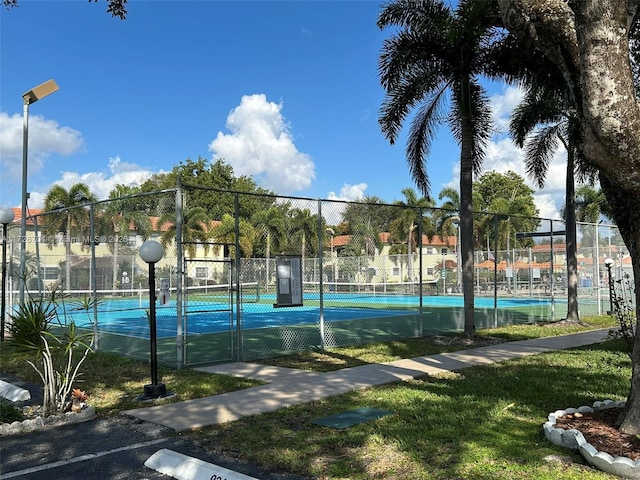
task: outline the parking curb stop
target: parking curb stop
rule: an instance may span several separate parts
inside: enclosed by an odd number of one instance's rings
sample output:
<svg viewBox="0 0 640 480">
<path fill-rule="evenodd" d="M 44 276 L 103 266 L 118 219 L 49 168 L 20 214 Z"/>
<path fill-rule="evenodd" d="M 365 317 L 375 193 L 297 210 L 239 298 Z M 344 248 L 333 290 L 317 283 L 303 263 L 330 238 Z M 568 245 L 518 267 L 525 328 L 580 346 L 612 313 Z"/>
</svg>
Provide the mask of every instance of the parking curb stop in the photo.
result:
<svg viewBox="0 0 640 480">
<path fill-rule="evenodd" d="M 143 465 L 158 472 L 172 477 L 178 480 L 260 480 L 231 470 L 167 449 L 160 449 L 148 458 Z"/>
</svg>

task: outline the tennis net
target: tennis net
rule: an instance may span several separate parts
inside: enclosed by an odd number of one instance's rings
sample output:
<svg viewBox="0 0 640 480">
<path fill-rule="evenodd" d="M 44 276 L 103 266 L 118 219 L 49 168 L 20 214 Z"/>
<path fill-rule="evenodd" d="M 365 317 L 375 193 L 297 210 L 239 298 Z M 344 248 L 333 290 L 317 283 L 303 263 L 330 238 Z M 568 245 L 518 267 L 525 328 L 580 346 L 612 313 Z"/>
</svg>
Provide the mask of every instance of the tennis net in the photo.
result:
<svg viewBox="0 0 640 480">
<path fill-rule="evenodd" d="M 419 282 L 376 283 L 354 282 L 332 282 L 326 281 L 322 283 L 322 292 L 324 295 L 331 294 L 342 297 L 362 297 L 385 296 L 410 296 L 419 295 L 421 291 Z M 320 293 L 320 282 L 304 282 L 303 284 L 305 293 Z M 433 284 L 423 282 L 422 287 L 422 294 L 429 294 L 433 288 Z"/>
</svg>

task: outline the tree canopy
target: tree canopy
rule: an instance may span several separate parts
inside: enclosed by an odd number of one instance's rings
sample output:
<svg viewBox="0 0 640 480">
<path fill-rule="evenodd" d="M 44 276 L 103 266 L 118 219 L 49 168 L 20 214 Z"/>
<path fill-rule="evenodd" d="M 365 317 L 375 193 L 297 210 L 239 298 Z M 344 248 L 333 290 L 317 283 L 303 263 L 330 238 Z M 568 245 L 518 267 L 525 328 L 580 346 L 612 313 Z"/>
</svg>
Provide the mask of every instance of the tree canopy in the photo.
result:
<svg viewBox="0 0 640 480">
<path fill-rule="evenodd" d="M 232 166 L 225 163 L 223 159 L 219 159 L 212 163 L 200 156 L 197 160 L 187 159 L 174 166 L 171 172 L 155 174 L 140 186 L 143 193 L 176 187 L 179 177 L 184 188 L 186 201 L 188 208 L 200 207 L 206 210 L 210 218 L 220 220 L 226 214 L 233 214 L 235 209 L 234 204 L 234 192 L 240 192 L 259 195 L 243 195 L 239 208 L 240 216 L 248 219 L 257 211 L 267 209 L 275 203 L 275 197 L 270 197 L 273 193 L 257 186 L 253 179 L 248 176 L 236 177 Z"/>
</svg>

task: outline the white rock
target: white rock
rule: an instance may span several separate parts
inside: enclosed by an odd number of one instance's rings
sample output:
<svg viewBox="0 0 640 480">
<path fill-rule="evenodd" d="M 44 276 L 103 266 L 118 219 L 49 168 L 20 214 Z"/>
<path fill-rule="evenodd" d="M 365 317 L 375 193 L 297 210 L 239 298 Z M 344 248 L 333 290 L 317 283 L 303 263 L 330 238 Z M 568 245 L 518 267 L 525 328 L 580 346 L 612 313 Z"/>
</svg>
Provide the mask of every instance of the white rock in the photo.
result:
<svg viewBox="0 0 640 480">
<path fill-rule="evenodd" d="M 614 474 L 624 478 L 640 478 L 640 470 L 636 470 L 635 466 L 635 462 L 629 458 L 625 457 L 615 457 L 612 465 Z"/>
<path fill-rule="evenodd" d="M 599 452 L 591 458 L 594 466 L 600 470 L 609 473 L 613 473 L 613 468 L 612 464 L 614 459 L 611 455 L 605 452 Z"/>
</svg>

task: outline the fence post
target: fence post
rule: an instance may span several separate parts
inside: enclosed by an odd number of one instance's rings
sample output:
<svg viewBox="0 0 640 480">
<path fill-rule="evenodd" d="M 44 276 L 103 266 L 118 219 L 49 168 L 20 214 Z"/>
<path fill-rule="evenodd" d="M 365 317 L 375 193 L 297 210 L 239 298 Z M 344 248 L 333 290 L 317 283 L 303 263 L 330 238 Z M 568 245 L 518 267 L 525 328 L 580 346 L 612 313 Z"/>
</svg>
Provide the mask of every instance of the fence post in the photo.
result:
<svg viewBox="0 0 640 480">
<path fill-rule="evenodd" d="M 175 221 L 176 233 L 176 294 L 176 310 L 177 324 L 176 347 L 176 369 L 181 369 L 184 363 L 185 356 L 184 345 L 185 333 L 183 327 L 183 299 L 182 292 L 183 294 L 184 277 L 186 274 L 183 269 L 182 229 L 183 221 L 183 199 L 181 181 L 181 177 L 178 176 L 176 182 L 175 203 L 176 223 Z"/>
<path fill-rule="evenodd" d="M 241 291 L 240 258 L 241 258 L 239 241 L 240 233 L 239 220 L 240 222 L 239 205 L 239 194 L 237 191 L 234 195 L 234 217 L 235 223 L 234 227 L 235 237 L 235 258 L 233 263 L 235 263 L 235 269 L 234 276 L 236 299 L 236 338 L 235 361 L 242 361 L 242 341 L 241 308 Z"/>
<path fill-rule="evenodd" d="M 419 253 L 419 270 L 418 275 L 419 283 L 418 287 L 419 303 L 419 316 L 420 320 L 419 325 L 419 336 L 422 337 L 423 335 L 423 251 L 422 247 L 423 225 L 423 215 L 424 213 L 422 207 L 419 207 L 418 237 L 417 245 L 417 249 Z"/>
<path fill-rule="evenodd" d="M 498 254 L 498 228 L 499 224 L 500 216 L 494 213 L 494 327 L 497 327 L 498 319 L 498 311 L 497 288 L 497 276 Z"/>
<path fill-rule="evenodd" d="M 555 312 L 554 291 L 555 287 L 554 270 L 554 239 L 553 220 L 550 220 L 550 226 L 551 242 L 550 251 L 551 255 L 550 270 L 550 277 L 551 299 L 551 316 L 552 320 L 555 320 Z"/>
<path fill-rule="evenodd" d="M 38 215 L 32 217 L 34 225 L 34 235 L 36 255 L 37 282 L 38 288 L 38 295 L 41 300 L 44 295 L 44 284 L 43 273 L 41 269 L 41 264 L 39 244 L 38 237 Z"/>
<path fill-rule="evenodd" d="M 93 314 L 93 320 L 94 348 L 97 352 L 99 349 L 99 339 L 97 303 L 96 267 L 95 236 L 95 213 L 94 204 L 92 203 L 89 208 L 90 218 L 90 234 L 89 238 L 91 255 L 90 260 L 91 269 L 90 282 L 91 293 L 93 300 L 92 304 Z"/>
<path fill-rule="evenodd" d="M 323 246 L 324 234 L 322 212 L 322 201 L 318 199 L 318 245 L 319 276 L 319 318 L 320 338 L 321 346 L 320 344 L 321 351 L 325 351 L 325 335 L 324 312 L 324 305 L 323 298 L 324 294 L 323 283 L 324 272 L 323 251 Z"/>
</svg>

